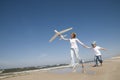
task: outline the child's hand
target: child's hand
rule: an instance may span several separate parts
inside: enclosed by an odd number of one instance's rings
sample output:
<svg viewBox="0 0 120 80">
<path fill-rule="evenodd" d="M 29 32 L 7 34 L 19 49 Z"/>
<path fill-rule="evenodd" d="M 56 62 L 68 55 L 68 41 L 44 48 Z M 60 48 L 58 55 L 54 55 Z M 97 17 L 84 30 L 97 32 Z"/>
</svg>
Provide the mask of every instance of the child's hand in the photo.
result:
<svg viewBox="0 0 120 80">
<path fill-rule="evenodd" d="M 107 49 L 103 48 L 100 49 L 107 51 Z"/>
<path fill-rule="evenodd" d="M 85 46 L 85 48 L 90 48 L 92 47 Z"/>
</svg>

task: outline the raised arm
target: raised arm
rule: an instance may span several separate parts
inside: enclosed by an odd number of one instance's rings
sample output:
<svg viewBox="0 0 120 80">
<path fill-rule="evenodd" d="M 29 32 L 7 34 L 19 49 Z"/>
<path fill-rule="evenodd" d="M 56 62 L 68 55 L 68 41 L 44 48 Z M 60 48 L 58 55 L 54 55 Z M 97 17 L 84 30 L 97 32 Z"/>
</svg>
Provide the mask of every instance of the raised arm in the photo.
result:
<svg viewBox="0 0 120 80">
<path fill-rule="evenodd" d="M 66 38 L 63 36 L 63 35 L 59 35 L 61 39 L 66 40 L 70 40 Z"/>
<path fill-rule="evenodd" d="M 77 42 L 81 44 L 82 46 L 86 48 L 91 48 L 87 46 L 78 39 L 77 38 Z"/>
</svg>

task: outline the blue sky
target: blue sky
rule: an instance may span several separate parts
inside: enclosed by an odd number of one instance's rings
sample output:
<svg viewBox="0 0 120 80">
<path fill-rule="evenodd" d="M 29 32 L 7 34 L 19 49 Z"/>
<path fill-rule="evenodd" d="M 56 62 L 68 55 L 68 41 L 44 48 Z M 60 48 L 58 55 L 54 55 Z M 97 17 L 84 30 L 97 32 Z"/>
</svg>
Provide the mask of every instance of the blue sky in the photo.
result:
<svg viewBox="0 0 120 80">
<path fill-rule="evenodd" d="M 109 50 L 105 52 L 101 52 L 106 56 L 117 54 L 119 54 L 120 50 L 120 34 L 120 1 L 118 0 L 0 0 L 0 67 L 8 67 L 6 68 L 13 67 L 33 66 L 40 65 L 53 64 L 66 63 L 70 63 L 70 45 L 68 41 L 60 41 L 58 37 L 54 42 L 50 43 L 48 42 L 49 40 L 54 34 L 53 30 L 56 29 L 59 31 L 70 27 L 74 27 L 72 28 L 74 29 L 66 33 L 68 38 L 70 37 L 70 33 L 72 32 L 76 32 L 77 33 L 77 37 L 84 43 L 89 46 L 90 46 L 91 42 L 95 40 L 98 44 L 99 45 L 108 49 Z M 84 59 L 94 58 L 93 57 L 94 53 L 91 50 L 83 48 L 80 44 L 79 46 L 80 50 L 80 56 Z M 110 53 L 108 54 L 104 54 L 105 53 Z"/>
</svg>

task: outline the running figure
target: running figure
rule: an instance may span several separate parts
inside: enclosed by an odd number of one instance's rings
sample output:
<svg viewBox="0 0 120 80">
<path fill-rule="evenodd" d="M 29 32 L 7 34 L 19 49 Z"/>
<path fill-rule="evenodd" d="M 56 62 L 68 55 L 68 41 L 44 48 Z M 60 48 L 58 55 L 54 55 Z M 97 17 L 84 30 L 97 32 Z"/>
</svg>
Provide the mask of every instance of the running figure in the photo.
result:
<svg viewBox="0 0 120 80">
<path fill-rule="evenodd" d="M 95 53 L 95 65 L 92 67 L 97 67 L 98 65 L 98 61 L 101 65 L 102 67 L 103 60 L 102 59 L 102 55 L 100 51 L 101 50 L 106 50 L 106 49 L 96 45 L 96 44 L 95 40 L 91 45 L 92 45 L 92 48 Z"/>
<path fill-rule="evenodd" d="M 70 51 L 71 53 L 71 65 L 73 68 L 73 70 L 76 66 L 75 60 L 77 60 L 77 64 L 81 63 L 82 64 L 82 68 L 84 68 L 84 65 L 82 60 L 79 55 L 79 49 L 77 43 L 77 42 L 81 44 L 83 47 L 88 48 L 90 48 L 83 43 L 77 38 L 76 37 L 76 33 L 72 33 L 71 36 L 71 38 L 69 39 L 63 37 L 65 36 L 61 35 L 60 34 L 61 39 L 70 41 L 71 47 Z"/>
</svg>

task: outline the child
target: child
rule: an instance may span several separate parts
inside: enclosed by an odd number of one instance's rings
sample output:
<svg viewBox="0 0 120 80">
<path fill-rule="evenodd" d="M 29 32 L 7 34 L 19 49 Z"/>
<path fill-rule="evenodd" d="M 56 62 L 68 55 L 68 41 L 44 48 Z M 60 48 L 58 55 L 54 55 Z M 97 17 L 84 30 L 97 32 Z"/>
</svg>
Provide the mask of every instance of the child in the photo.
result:
<svg viewBox="0 0 120 80">
<path fill-rule="evenodd" d="M 102 67 L 103 60 L 102 59 L 102 55 L 100 51 L 101 50 L 106 50 L 104 48 L 97 46 L 95 41 L 91 44 L 92 46 L 92 48 L 95 53 L 95 62 L 96 64 L 92 67 L 97 67 L 98 65 L 98 61 L 101 65 Z"/>
<path fill-rule="evenodd" d="M 77 38 L 76 37 L 76 33 L 72 33 L 71 36 L 71 38 L 69 39 L 64 38 L 64 36 L 60 35 L 61 39 L 70 41 L 71 47 L 70 51 L 71 53 L 71 64 L 73 68 L 73 70 L 76 66 L 74 56 L 77 60 L 77 64 L 80 63 L 82 63 L 82 68 L 84 68 L 84 66 L 82 60 L 81 58 L 80 60 L 79 53 L 79 49 L 77 43 L 77 42 L 81 44 L 83 47 L 88 48 L 90 48 L 84 44 Z"/>
</svg>

